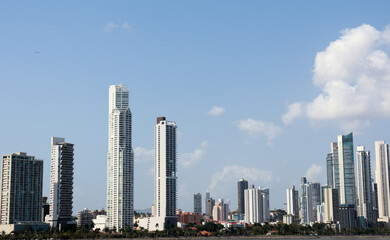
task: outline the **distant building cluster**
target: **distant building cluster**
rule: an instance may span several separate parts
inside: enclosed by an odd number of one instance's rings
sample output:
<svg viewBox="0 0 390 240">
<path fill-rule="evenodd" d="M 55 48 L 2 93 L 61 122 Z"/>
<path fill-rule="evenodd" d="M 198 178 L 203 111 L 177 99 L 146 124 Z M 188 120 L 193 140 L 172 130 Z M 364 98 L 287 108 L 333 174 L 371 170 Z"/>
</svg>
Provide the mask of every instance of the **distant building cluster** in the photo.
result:
<svg viewBox="0 0 390 240">
<path fill-rule="evenodd" d="M 327 224 L 336 229 L 349 229 L 357 227 L 365 228 L 368 227 L 389 227 L 389 219 L 390 215 L 389 206 L 390 201 L 389 154 L 388 144 L 383 141 L 375 141 L 375 158 L 376 162 L 375 179 L 371 176 L 371 153 L 362 146 L 357 146 L 356 151 L 354 155 L 353 134 L 350 133 L 346 135 L 339 135 L 337 141 L 331 143 L 331 151 L 326 155 L 327 177 L 327 184 L 323 186 L 315 182 L 307 182 L 306 178 L 302 176 L 299 194 L 293 185 L 287 191 L 287 213 L 284 217 L 284 222 L 288 224 L 294 223 L 311 224 L 318 222 Z"/>
</svg>

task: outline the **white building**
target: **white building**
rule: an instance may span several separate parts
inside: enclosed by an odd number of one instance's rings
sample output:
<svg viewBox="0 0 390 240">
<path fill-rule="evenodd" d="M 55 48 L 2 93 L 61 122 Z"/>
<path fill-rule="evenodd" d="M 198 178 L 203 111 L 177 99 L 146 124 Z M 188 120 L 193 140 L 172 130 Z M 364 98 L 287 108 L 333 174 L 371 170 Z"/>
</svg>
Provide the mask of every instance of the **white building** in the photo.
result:
<svg viewBox="0 0 390 240">
<path fill-rule="evenodd" d="M 133 227 L 133 217 L 134 165 L 134 161 L 132 145 L 132 115 L 129 106 L 129 92 L 127 86 L 122 84 L 109 86 L 109 118 L 108 141 L 107 168 L 107 224 L 110 229 L 123 229 L 128 226 Z"/>
<path fill-rule="evenodd" d="M 370 151 L 365 151 L 364 146 L 357 146 L 356 158 L 357 166 L 357 193 L 358 197 L 357 216 L 363 216 L 368 223 L 373 223 L 373 208 L 372 195 L 371 172 L 371 166 Z"/>
<path fill-rule="evenodd" d="M 73 208 L 73 185 L 74 145 L 70 143 L 66 143 L 64 138 L 52 137 L 51 140 L 51 171 L 50 194 L 50 210 L 46 220 L 46 222 L 50 223 L 51 227 L 56 227 L 63 228 L 70 224 L 76 224 L 73 220 L 72 216 Z"/>
<path fill-rule="evenodd" d="M 166 117 L 158 117 L 155 127 L 155 167 L 154 171 L 155 179 L 155 189 L 154 198 L 155 212 L 153 216 L 165 219 L 164 226 L 160 226 L 159 230 L 163 230 L 172 226 L 176 227 L 177 223 L 176 211 L 177 201 L 177 183 L 176 168 L 177 164 L 176 159 L 176 123 L 171 121 L 166 121 Z"/>
<path fill-rule="evenodd" d="M 256 189 L 253 185 L 249 188 L 244 190 L 244 206 L 245 216 L 244 221 L 247 223 L 262 223 L 264 219 L 263 218 L 263 203 L 264 199 L 260 189 Z"/>
<path fill-rule="evenodd" d="M 298 190 L 295 190 L 295 186 L 293 185 L 288 189 L 286 190 L 287 194 L 287 213 L 288 215 L 299 216 L 299 203 Z"/>
<path fill-rule="evenodd" d="M 390 215 L 390 185 L 389 170 L 390 166 L 389 161 L 389 150 L 388 145 L 383 141 L 375 141 L 376 167 L 376 172 L 375 170 L 377 186 L 378 194 L 378 221 L 388 223 Z"/>
</svg>

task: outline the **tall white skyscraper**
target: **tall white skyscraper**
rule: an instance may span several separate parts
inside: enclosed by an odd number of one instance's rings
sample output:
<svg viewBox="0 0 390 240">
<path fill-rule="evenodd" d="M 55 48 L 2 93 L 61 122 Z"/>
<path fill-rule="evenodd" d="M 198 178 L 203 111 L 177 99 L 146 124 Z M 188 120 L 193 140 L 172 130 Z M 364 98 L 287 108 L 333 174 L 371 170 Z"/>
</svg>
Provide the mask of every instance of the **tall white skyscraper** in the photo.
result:
<svg viewBox="0 0 390 240">
<path fill-rule="evenodd" d="M 358 216 L 364 217 L 364 218 L 368 224 L 373 224 L 373 213 L 372 194 L 371 171 L 371 166 L 370 151 L 365 151 L 365 146 L 357 146 L 356 158 L 357 166 L 357 187 L 358 201 L 357 212 Z"/>
<path fill-rule="evenodd" d="M 62 229 L 66 228 L 68 224 L 76 224 L 72 222 L 73 202 L 73 185 L 74 145 L 70 143 L 66 143 L 64 138 L 52 137 L 51 140 L 51 172 L 50 195 L 50 208 L 47 222 L 49 222 L 52 227 L 61 227 Z"/>
<path fill-rule="evenodd" d="M 159 230 L 177 226 L 176 210 L 177 202 L 177 197 L 176 190 L 177 192 L 176 159 L 176 123 L 171 121 L 166 121 L 166 117 L 158 117 L 155 127 L 155 189 L 154 198 L 155 212 L 154 216 L 164 219 L 164 227 Z"/>
<path fill-rule="evenodd" d="M 287 214 L 297 216 L 298 218 L 299 214 L 299 202 L 298 190 L 295 190 L 295 186 L 294 185 L 287 189 Z"/>
<path fill-rule="evenodd" d="M 375 141 L 376 167 L 376 172 L 375 170 L 377 186 L 378 194 L 378 221 L 383 222 L 389 222 L 390 212 L 390 185 L 389 170 L 390 166 L 389 161 L 389 150 L 388 145 L 383 141 Z"/>
<path fill-rule="evenodd" d="M 264 199 L 260 189 L 256 189 L 253 185 L 246 189 L 244 191 L 244 206 L 245 216 L 244 221 L 247 223 L 262 223 L 264 219 L 263 216 L 263 212 L 264 212 L 263 208 L 264 204 L 263 203 Z"/>
<path fill-rule="evenodd" d="M 108 141 L 107 168 L 107 224 L 110 229 L 123 229 L 127 227 L 133 227 L 133 208 L 134 198 L 133 194 L 134 188 L 134 161 L 132 145 L 132 115 L 129 106 L 129 92 L 126 85 L 121 84 L 119 85 L 111 85 L 109 89 L 109 118 Z"/>
</svg>

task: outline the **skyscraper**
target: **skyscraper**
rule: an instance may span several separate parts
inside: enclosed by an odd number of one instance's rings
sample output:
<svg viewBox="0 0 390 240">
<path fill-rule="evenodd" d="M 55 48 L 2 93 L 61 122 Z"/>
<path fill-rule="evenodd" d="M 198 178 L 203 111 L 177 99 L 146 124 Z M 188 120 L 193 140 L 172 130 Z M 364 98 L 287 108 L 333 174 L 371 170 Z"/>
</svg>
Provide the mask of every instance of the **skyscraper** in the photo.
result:
<svg viewBox="0 0 390 240">
<path fill-rule="evenodd" d="M 51 171 L 50 194 L 50 207 L 48 221 L 52 227 L 65 227 L 69 224 L 72 224 L 73 198 L 73 183 L 74 145 L 70 143 L 66 143 L 64 138 L 52 137 L 51 140 Z"/>
<path fill-rule="evenodd" d="M 176 163 L 176 123 L 171 121 L 166 121 L 166 117 L 158 117 L 155 127 L 155 191 L 154 195 L 155 201 L 155 210 L 156 212 L 154 216 L 164 219 L 164 229 L 176 226 L 177 222 L 176 212 L 177 200 L 176 192 L 177 188 Z"/>
<path fill-rule="evenodd" d="M 390 215 L 390 180 L 389 173 L 390 169 L 389 156 L 389 149 L 388 145 L 383 141 L 375 141 L 376 167 L 376 177 L 378 196 L 378 221 L 388 223 Z"/>
<path fill-rule="evenodd" d="M 202 212 L 202 195 L 199 193 L 195 194 L 194 195 L 194 213 L 196 214 L 200 214 L 201 216 Z"/>
<path fill-rule="evenodd" d="M 243 214 L 245 213 L 244 202 L 244 190 L 248 189 L 248 181 L 244 180 L 245 179 L 241 179 L 237 182 L 238 198 L 238 205 L 237 210 L 238 214 Z"/>
<path fill-rule="evenodd" d="M 325 214 L 324 221 L 326 223 L 335 223 L 340 220 L 339 219 L 339 202 L 338 191 L 337 189 L 333 189 L 331 187 L 325 188 L 323 193 L 324 195 Z"/>
<path fill-rule="evenodd" d="M 263 216 L 263 211 L 264 213 L 263 206 L 263 197 L 261 193 L 260 189 L 255 189 L 253 185 L 251 187 L 245 190 L 244 191 L 244 196 L 245 216 L 244 221 L 247 223 L 262 223 L 264 219 Z"/>
<path fill-rule="evenodd" d="M 371 166 L 370 151 L 365 151 L 364 146 L 357 146 L 356 158 L 357 166 L 357 191 L 358 199 L 357 210 L 357 214 L 359 217 L 363 217 L 368 224 L 373 224 L 373 208 L 372 195 L 371 172 Z"/>
<path fill-rule="evenodd" d="M 270 195 L 269 188 L 264 187 L 260 187 L 260 192 L 262 196 L 263 200 L 263 214 L 262 212 L 263 217 L 263 221 L 268 222 L 270 221 Z"/>
<path fill-rule="evenodd" d="M 206 215 L 210 212 L 208 206 L 208 201 L 210 198 L 210 192 L 206 192 L 205 194 L 204 203 L 204 212 Z"/>
<path fill-rule="evenodd" d="M 350 133 L 346 135 L 339 135 L 337 143 L 331 143 L 331 152 L 327 156 L 327 174 L 328 180 L 327 182 L 330 187 L 338 190 L 340 200 L 340 204 L 355 204 L 355 181 L 354 166 L 353 143 L 353 135 L 354 134 Z"/>
<path fill-rule="evenodd" d="M 287 214 L 297 216 L 299 215 L 299 208 L 298 210 L 299 203 L 298 190 L 295 190 L 295 186 L 293 185 L 286 191 L 287 193 Z"/>
<path fill-rule="evenodd" d="M 1 185 L 1 195 L 0 202 L 1 206 L 0 210 L 0 221 L 1 225 L 6 224 L 11 224 L 27 222 L 41 222 L 42 206 L 42 190 L 43 168 L 43 160 L 36 160 L 34 156 L 28 156 L 25 152 L 20 152 L 2 156 Z"/>
<path fill-rule="evenodd" d="M 121 84 L 119 85 L 111 85 L 109 89 L 109 118 L 108 141 L 107 168 L 107 224 L 110 229 L 123 229 L 128 226 L 133 228 L 133 217 L 134 165 L 134 159 L 132 145 L 132 115 L 129 106 L 129 92 L 127 86 Z"/>
</svg>

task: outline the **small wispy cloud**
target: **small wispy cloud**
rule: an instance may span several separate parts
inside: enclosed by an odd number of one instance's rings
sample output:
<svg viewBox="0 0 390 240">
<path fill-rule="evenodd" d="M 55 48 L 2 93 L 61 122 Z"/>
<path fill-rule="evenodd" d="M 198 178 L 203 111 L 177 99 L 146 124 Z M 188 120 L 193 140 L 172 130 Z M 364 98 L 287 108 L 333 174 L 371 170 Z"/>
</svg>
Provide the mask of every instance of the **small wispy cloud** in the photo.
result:
<svg viewBox="0 0 390 240">
<path fill-rule="evenodd" d="M 221 114 L 225 113 L 225 109 L 221 107 L 213 106 L 208 112 L 209 115 L 216 116 L 223 115 Z"/>
<path fill-rule="evenodd" d="M 121 27 L 126 30 L 132 30 L 133 28 L 133 26 L 129 24 L 128 23 L 127 21 L 123 23 Z"/>
<path fill-rule="evenodd" d="M 250 119 L 242 120 L 238 121 L 237 126 L 239 129 L 248 135 L 252 137 L 257 137 L 263 135 L 267 137 L 269 145 L 274 138 L 282 133 L 282 128 L 278 126 L 271 122 L 265 122 L 248 118 Z"/>
<path fill-rule="evenodd" d="M 134 150 L 134 154 L 135 162 L 148 162 L 153 160 L 154 156 L 154 149 L 148 149 L 140 147 L 136 147 Z"/>
<path fill-rule="evenodd" d="M 193 165 L 198 162 L 199 162 L 206 152 L 206 151 L 210 146 L 210 145 L 207 141 L 203 141 L 200 146 L 200 147 L 189 153 L 185 153 L 181 154 L 180 158 L 180 162 L 183 167 L 188 167 Z"/>
<path fill-rule="evenodd" d="M 116 29 L 121 29 L 129 31 L 133 29 L 134 27 L 126 21 L 122 24 L 118 24 L 113 22 L 108 22 L 104 27 L 104 32 L 109 33 L 115 30 Z"/>
<path fill-rule="evenodd" d="M 272 172 L 266 170 L 247 167 L 240 165 L 232 165 L 226 166 L 221 171 L 216 173 L 212 176 L 210 184 L 207 191 L 211 191 L 214 193 L 223 195 L 228 193 L 232 190 L 230 186 L 234 186 L 238 179 L 244 178 L 244 179 L 249 181 L 253 183 L 262 184 L 268 183 L 275 180 Z"/>
<path fill-rule="evenodd" d="M 111 32 L 115 29 L 117 29 L 119 26 L 116 24 L 112 22 L 110 22 L 106 24 L 104 28 L 104 30 L 106 33 L 110 33 Z"/>
</svg>

